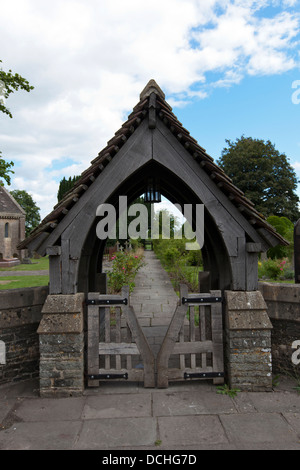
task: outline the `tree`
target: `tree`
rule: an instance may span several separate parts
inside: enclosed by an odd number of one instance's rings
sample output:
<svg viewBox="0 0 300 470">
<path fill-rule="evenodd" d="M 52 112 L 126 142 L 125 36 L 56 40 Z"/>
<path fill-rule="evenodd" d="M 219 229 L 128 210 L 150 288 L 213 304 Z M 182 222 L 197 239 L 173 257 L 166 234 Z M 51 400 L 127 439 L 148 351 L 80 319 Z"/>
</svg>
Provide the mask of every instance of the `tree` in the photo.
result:
<svg viewBox="0 0 300 470">
<path fill-rule="evenodd" d="M 18 74 L 13 74 L 11 70 L 8 72 L 4 72 L 1 67 L 0 72 L 0 111 L 12 118 L 12 114 L 5 104 L 5 100 L 15 91 L 19 90 L 19 88 L 28 92 L 34 89 L 25 78 Z M 11 182 L 11 179 L 9 173 L 14 173 L 11 168 L 14 166 L 14 162 L 6 162 L 4 159 L 0 158 L 0 186 L 4 184 L 1 180 L 2 177 L 9 186 Z M 1 157 L 1 150 L 0 152 L 0 157 Z M 0 60 L 1 64 L 3 62 Z"/>
<path fill-rule="evenodd" d="M 279 234 L 283 236 L 290 244 L 288 247 L 279 245 L 268 250 L 268 257 L 275 259 L 275 258 L 279 259 L 287 256 L 291 259 L 293 253 L 294 245 L 294 224 L 288 219 L 285 217 L 271 216 L 267 218 L 267 222 L 273 226 Z"/>
<path fill-rule="evenodd" d="M 4 159 L 0 158 L 0 177 L 4 179 L 9 186 L 11 183 L 11 178 L 9 174 L 10 173 L 15 173 L 11 169 L 14 165 L 15 164 L 11 161 L 12 162 L 6 162 Z M 3 186 L 3 183 L 0 178 L 0 180 L 0 185 Z M 0 157 L 2 153 L 0 150 Z"/>
<path fill-rule="evenodd" d="M 68 180 L 64 177 L 60 182 L 57 197 L 59 203 L 63 198 L 64 196 L 70 189 L 72 189 L 77 180 L 81 177 L 79 176 L 74 176 L 73 178 L 71 177 L 70 176 Z"/>
<path fill-rule="evenodd" d="M 29 236 L 30 232 L 39 225 L 41 219 L 39 213 L 40 209 L 33 200 L 31 195 L 24 190 L 14 190 L 10 192 L 10 193 L 19 204 L 24 210 L 26 214 L 26 221 L 25 225 L 26 233 L 26 237 Z"/>
<path fill-rule="evenodd" d="M 226 139 L 227 147 L 223 149 L 221 158 L 216 162 L 232 180 L 235 185 L 244 192 L 246 196 L 255 204 L 255 208 L 266 217 L 273 215 L 286 217 L 295 222 L 299 217 L 299 207 L 298 209 L 299 198 L 296 193 L 297 185 L 298 181 L 294 170 L 290 164 L 285 154 L 280 153 L 271 142 L 243 136 L 235 142 Z"/>
</svg>

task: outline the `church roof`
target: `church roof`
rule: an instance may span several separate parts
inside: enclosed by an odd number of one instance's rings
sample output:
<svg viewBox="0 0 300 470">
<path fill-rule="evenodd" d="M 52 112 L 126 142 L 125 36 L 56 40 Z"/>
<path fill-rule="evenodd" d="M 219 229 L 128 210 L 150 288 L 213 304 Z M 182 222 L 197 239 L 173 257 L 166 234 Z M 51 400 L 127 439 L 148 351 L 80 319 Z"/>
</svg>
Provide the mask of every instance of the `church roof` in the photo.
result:
<svg viewBox="0 0 300 470">
<path fill-rule="evenodd" d="M 8 191 L 2 186 L 0 186 L 0 217 L 8 216 L 13 217 L 11 216 L 16 215 L 16 217 L 25 216 L 25 212 L 22 208 Z"/>
<path fill-rule="evenodd" d="M 154 80 L 150 80 L 140 95 L 140 100 L 134 108 L 126 121 L 107 144 L 99 153 L 95 159 L 91 161 L 91 165 L 82 174 L 74 186 L 44 219 L 25 241 L 19 245 L 19 249 L 25 248 L 42 234 L 41 243 L 45 240 L 46 235 L 52 232 L 104 169 L 110 162 L 147 116 L 149 116 L 149 125 L 151 129 L 151 122 L 158 118 L 163 122 L 186 150 L 190 153 L 192 157 L 210 177 L 218 187 L 239 210 L 247 221 L 266 239 L 270 236 L 273 241 L 270 245 L 274 245 L 274 238 L 278 244 L 288 245 L 287 241 L 276 232 L 275 228 L 268 224 L 264 216 L 255 209 L 254 205 L 224 172 L 190 134 L 189 132 L 177 118 L 166 100 L 163 92 Z M 155 104 L 153 104 L 153 97 L 155 93 Z M 35 249 L 38 249 L 38 243 Z"/>
</svg>

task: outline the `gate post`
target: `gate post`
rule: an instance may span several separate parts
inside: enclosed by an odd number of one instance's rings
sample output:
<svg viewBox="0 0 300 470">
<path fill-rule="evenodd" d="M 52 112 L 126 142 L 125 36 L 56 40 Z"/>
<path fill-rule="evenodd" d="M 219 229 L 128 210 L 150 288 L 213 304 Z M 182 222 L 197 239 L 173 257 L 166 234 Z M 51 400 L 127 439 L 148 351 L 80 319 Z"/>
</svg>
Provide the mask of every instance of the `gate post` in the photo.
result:
<svg viewBox="0 0 300 470">
<path fill-rule="evenodd" d="M 40 395 L 43 397 L 55 397 L 78 396 L 82 395 L 84 388 L 84 343 L 83 320 L 84 297 L 83 293 L 68 295 L 48 295 L 42 311 L 43 315 L 41 322 L 38 329 L 40 349 Z"/>
<path fill-rule="evenodd" d="M 272 368 L 271 345 L 271 332 L 272 326 L 267 311 L 267 307 L 260 291 L 245 292 L 243 291 L 225 291 L 225 295 L 226 305 L 225 309 L 226 313 L 225 325 L 226 331 L 226 348 L 225 352 L 226 362 L 226 370 L 229 382 L 230 388 L 237 388 L 243 391 L 270 391 L 272 388 Z"/>
</svg>

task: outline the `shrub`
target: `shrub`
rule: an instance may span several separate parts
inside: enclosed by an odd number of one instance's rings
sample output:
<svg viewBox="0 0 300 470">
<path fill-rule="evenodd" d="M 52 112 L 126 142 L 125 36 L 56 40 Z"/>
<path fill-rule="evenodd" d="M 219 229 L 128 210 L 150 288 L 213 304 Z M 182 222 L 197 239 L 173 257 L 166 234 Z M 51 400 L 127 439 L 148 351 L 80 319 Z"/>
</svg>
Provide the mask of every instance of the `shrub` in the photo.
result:
<svg viewBox="0 0 300 470">
<path fill-rule="evenodd" d="M 112 258 L 113 263 L 112 270 L 108 275 L 108 285 L 111 291 L 116 293 L 120 291 L 124 285 L 128 285 L 131 293 L 133 290 L 135 285 L 134 282 L 135 277 L 138 271 L 144 264 L 143 259 L 143 255 L 132 252 L 117 252 Z"/>
<path fill-rule="evenodd" d="M 287 259 L 286 258 L 279 260 L 270 258 L 265 261 L 258 263 L 258 275 L 260 279 L 267 279 L 278 280 L 293 279 L 294 275 L 294 271 L 291 268 Z"/>
</svg>

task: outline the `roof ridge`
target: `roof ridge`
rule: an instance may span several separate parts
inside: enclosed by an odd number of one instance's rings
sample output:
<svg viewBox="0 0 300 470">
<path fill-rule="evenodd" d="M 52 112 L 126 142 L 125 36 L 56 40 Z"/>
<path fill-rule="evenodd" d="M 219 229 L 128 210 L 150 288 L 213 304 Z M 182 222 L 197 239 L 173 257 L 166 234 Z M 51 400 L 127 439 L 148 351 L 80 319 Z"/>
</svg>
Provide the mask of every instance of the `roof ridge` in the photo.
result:
<svg viewBox="0 0 300 470">
<path fill-rule="evenodd" d="M 151 79 L 147 84 L 140 94 L 140 100 L 143 100 L 151 95 L 153 92 L 160 96 L 164 101 L 165 99 L 165 95 L 161 88 L 159 86 L 154 79 Z"/>
</svg>

